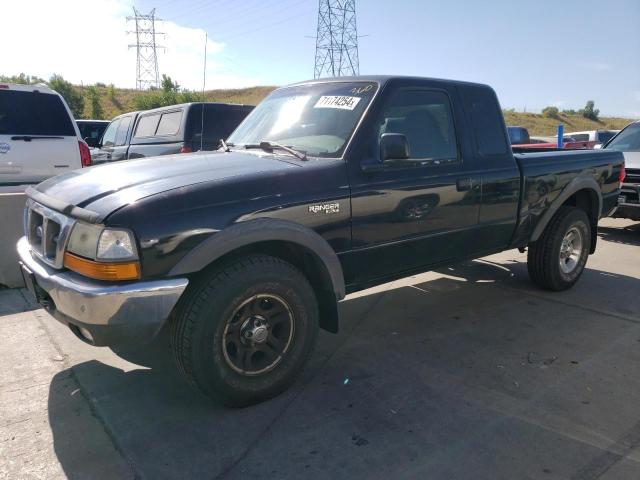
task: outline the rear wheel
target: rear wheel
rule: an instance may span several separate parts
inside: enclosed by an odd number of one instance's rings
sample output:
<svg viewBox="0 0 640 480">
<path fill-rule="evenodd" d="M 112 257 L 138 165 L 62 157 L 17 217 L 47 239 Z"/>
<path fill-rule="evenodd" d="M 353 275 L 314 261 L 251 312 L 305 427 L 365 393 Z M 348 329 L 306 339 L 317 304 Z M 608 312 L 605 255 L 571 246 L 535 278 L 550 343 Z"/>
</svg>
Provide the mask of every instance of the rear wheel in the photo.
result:
<svg viewBox="0 0 640 480">
<path fill-rule="evenodd" d="M 243 406 L 276 396 L 291 384 L 309 356 L 315 343 L 318 327 L 318 306 L 313 290 L 305 276 L 291 264 L 274 257 L 256 255 L 237 260 L 204 276 L 192 284 L 176 310 L 173 320 L 172 344 L 179 369 L 190 382 L 207 395 L 230 406 Z"/>
<path fill-rule="evenodd" d="M 574 285 L 583 272 L 591 248 L 591 228 L 588 216 L 583 210 L 573 207 L 565 206 L 560 208 L 539 239 L 529 245 L 528 256 L 528 271 L 531 279 L 537 284 L 545 289 L 557 291 L 568 289 Z"/>
</svg>

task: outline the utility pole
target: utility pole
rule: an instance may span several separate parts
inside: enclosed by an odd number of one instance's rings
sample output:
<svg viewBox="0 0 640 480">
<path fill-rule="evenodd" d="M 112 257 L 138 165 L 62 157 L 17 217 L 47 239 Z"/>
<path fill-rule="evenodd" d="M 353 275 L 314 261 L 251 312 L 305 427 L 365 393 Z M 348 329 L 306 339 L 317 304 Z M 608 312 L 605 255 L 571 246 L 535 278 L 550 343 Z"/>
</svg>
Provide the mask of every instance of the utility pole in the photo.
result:
<svg viewBox="0 0 640 480">
<path fill-rule="evenodd" d="M 159 87 L 159 75 L 157 55 L 157 50 L 165 48 L 156 44 L 156 35 L 164 35 L 155 31 L 155 22 L 161 20 L 155 17 L 155 8 L 147 15 L 142 14 L 133 6 L 134 16 L 127 17 L 127 21 L 135 20 L 135 31 L 127 31 L 128 34 L 135 34 L 136 40 L 136 44 L 130 44 L 128 48 L 136 48 L 137 57 L 136 72 L 136 88 L 139 90 L 145 90 Z"/>
<path fill-rule="evenodd" d="M 315 58 L 314 78 L 329 77 L 336 77 L 359 74 L 358 41 L 355 4 L 355 0 L 319 0 L 318 19 Z"/>
</svg>

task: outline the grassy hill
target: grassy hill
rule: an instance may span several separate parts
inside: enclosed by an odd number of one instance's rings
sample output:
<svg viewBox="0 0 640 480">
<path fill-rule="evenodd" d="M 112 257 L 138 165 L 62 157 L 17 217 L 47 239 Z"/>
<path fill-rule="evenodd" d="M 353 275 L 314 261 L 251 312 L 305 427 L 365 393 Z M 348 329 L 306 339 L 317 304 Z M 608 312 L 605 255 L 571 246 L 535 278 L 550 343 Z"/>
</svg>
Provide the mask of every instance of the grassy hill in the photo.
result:
<svg viewBox="0 0 640 480">
<path fill-rule="evenodd" d="M 550 118 L 544 117 L 540 114 L 505 111 L 504 115 L 507 125 L 520 126 L 527 128 L 531 136 L 548 136 L 556 134 L 557 125 L 561 123 L 565 125 L 565 132 L 580 131 L 602 129 L 621 129 L 633 120 L 632 119 L 611 117 L 602 117 L 597 121 L 593 121 L 578 115 L 569 115 L 559 114 L 557 118 Z"/>
<path fill-rule="evenodd" d="M 563 123 L 567 132 L 600 129 L 620 129 L 629 123 L 631 119 L 610 117 L 603 117 L 598 121 L 593 121 L 578 115 L 566 115 L 560 114 L 557 119 L 544 117 L 540 114 L 515 112 L 510 110 L 504 112 L 505 120 L 508 125 L 516 125 L 526 127 L 531 135 L 546 136 L 555 134 L 557 125 Z M 135 110 L 134 98 L 142 93 L 132 89 L 111 88 L 104 86 L 97 86 L 100 97 L 100 103 L 104 111 L 104 118 L 110 119 L 121 113 Z M 257 104 L 276 87 L 270 86 L 260 86 L 241 89 L 209 90 L 205 92 L 206 101 L 232 103 Z M 84 118 L 91 118 L 91 103 L 88 96 L 87 87 L 77 87 L 85 99 Z"/>
<path fill-rule="evenodd" d="M 134 99 L 142 93 L 134 89 L 111 88 L 104 86 L 96 86 L 100 97 L 100 103 L 104 111 L 104 119 L 110 119 L 122 113 L 136 110 Z M 269 86 L 261 86 L 241 89 L 235 89 L 213 90 L 205 91 L 205 98 L 207 102 L 218 102 L 231 103 L 250 104 L 254 105 L 258 103 L 269 93 L 276 87 Z M 81 86 L 76 88 L 82 93 L 84 100 L 84 111 L 83 118 L 91 118 L 91 104 L 88 93 L 88 87 Z"/>
</svg>

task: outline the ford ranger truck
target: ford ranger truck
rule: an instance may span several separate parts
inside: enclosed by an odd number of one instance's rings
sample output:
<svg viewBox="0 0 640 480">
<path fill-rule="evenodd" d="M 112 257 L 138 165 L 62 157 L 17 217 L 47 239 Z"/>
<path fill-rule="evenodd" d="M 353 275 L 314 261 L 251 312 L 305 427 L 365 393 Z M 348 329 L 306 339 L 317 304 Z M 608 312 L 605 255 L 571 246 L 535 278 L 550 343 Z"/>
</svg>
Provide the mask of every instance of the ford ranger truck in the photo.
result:
<svg viewBox="0 0 640 480">
<path fill-rule="evenodd" d="M 346 294 L 446 265 L 510 249 L 527 249 L 530 279 L 542 288 L 559 292 L 575 285 L 596 248 L 598 220 L 616 208 L 624 166 L 622 153 L 614 151 L 571 151 L 512 154 L 497 95 L 487 85 L 423 78 L 380 76 L 341 78 L 303 82 L 275 90 L 248 115 L 218 151 L 143 159 L 97 166 L 52 178 L 28 190 L 24 237 L 17 244 L 26 284 L 44 308 L 86 343 L 113 347 L 129 341 L 142 349 L 162 331 L 170 331 L 173 351 L 179 368 L 189 382 L 214 399 L 233 406 L 249 405 L 280 393 L 292 383 L 312 351 L 319 327 L 334 333 L 340 328 L 338 303 Z"/>
</svg>

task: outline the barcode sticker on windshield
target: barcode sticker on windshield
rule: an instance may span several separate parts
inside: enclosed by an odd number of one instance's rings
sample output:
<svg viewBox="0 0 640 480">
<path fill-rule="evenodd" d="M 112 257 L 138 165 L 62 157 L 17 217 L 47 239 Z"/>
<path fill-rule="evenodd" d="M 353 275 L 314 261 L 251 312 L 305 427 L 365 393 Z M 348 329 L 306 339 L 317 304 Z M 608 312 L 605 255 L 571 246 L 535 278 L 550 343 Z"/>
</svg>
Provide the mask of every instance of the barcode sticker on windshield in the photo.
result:
<svg viewBox="0 0 640 480">
<path fill-rule="evenodd" d="M 354 110 L 357 105 L 361 99 L 360 97 L 346 96 L 321 96 L 318 100 L 314 106 L 314 108 L 329 108 L 350 110 Z"/>
</svg>

